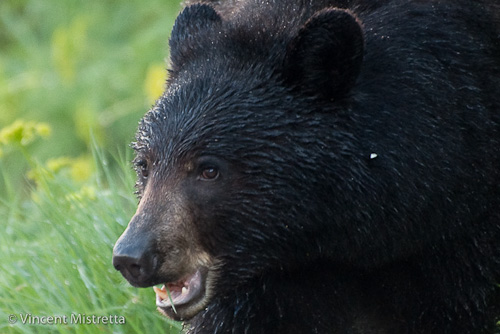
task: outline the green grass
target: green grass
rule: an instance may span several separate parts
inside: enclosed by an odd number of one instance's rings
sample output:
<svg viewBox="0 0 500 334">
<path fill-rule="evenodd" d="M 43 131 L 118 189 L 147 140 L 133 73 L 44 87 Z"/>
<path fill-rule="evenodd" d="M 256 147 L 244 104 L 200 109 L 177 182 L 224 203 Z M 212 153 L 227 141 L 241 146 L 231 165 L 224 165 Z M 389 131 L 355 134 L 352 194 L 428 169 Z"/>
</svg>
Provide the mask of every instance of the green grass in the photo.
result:
<svg viewBox="0 0 500 334">
<path fill-rule="evenodd" d="M 154 292 L 150 289 L 137 289 L 130 286 L 111 265 L 112 247 L 125 228 L 137 205 L 133 192 L 134 175 L 130 167 L 131 151 L 127 146 L 133 137 L 138 121 L 159 95 L 165 78 L 168 36 L 180 7 L 179 0 L 42 0 L 0 0 L 0 328 L 0 333 L 179 333 L 180 325 L 169 321 L 156 311 Z M 125 324 L 82 324 L 70 323 L 74 316 L 112 316 L 123 317 Z M 33 322 L 46 321 L 51 317 L 66 318 L 66 324 L 22 324 L 23 318 L 30 315 Z M 16 324 L 8 323 L 11 315 L 17 318 Z"/>
<path fill-rule="evenodd" d="M 0 333 L 7 333 L 153 333 L 178 333 L 180 325 L 169 322 L 155 310 L 155 298 L 152 289 L 136 289 L 129 286 L 111 264 L 112 248 L 115 241 L 124 229 L 135 208 L 136 200 L 132 194 L 133 177 L 127 162 L 129 156 L 117 159 L 118 167 L 112 172 L 108 170 L 106 161 L 102 154 L 96 154 L 96 159 L 100 164 L 92 178 L 84 184 L 77 184 L 62 171 L 55 174 L 39 166 L 34 166 L 40 169 L 30 198 L 19 202 L 1 202 L 0 213 L 3 218 L 4 232 L 0 234 L 1 267 L 0 284 Z M 122 316 L 126 324 L 76 324 L 70 322 L 71 314 L 93 316 Z M 66 316 L 69 323 L 55 325 L 23 324 L 21 319 L 29 314 L 36 316 Z M 17 317 L 17 323 L 12 325 L 7 322 L 11 313 Z"/>
</svg>

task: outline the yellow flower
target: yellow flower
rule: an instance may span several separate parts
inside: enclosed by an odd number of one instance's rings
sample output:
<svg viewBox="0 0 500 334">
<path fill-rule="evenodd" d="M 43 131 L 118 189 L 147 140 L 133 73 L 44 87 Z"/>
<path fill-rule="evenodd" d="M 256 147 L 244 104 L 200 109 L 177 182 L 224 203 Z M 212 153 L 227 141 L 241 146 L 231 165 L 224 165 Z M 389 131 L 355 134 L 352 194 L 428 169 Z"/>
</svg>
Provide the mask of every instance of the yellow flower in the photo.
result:
<svg viewBox="0 0 500 334">
<path fill-rule="evenodd" d="M 50 136 L 52 132 L 52 130 L 50 126 L 46 123 L 39 123 L 37 124 L 36 125 L 36 131 L 39 136 L 43 138 L 46 138 Z"/>
<path fill-rule="evenodd" d="M 94 170 L 94 166 L 93 162 L 91 158 L 87 156 L 82 156 L 73 160 L 70 169 L 70 178 L 77 182 L 82 182 L 88 180 L 92 175 Z"/>
<path fill-rule="evenodd" d="M 149 66 L 144 84 L 144 90 L 150 103 L 154 103 L 161 95 L 164 91 L 167 73 L 165 66 L 162 62 L 161 64 L 154 64 Z"/>
<path fill-rule="evenodd" d="M 69 176 L 72 180 L 76 182 L 80 182 L 87 181 L 92 175 L 94 171 L 94 165 L 91 157 L 87 156 L 81 156 L 77 158 L 61 157 L 48 160 L 46 164 L 47 170 L 54 174 L 60 173 L 63 169 L 69 171 Z"/>
<path fill-rule="evenodd" d="M 57 173 L 64 168 L 65 168 L 69 167 L 72 163 L 72 159 L 68 157 L 57 157 L 59 158 L 49 159 L 46 164 L 48 170 L 49 170 L 53 173 Z"/>
<path fill-rule="evenodd" d="M 38 123 L 31 121 L 16 120 L 14 123 L 0 130 L 0 143 L 4 145 L 17 145 L 26 146 L 32 142 L 38 137 L 42 137 L 43 138 L 49 136 L 51 132 L 51 129 L 49 125 L 45 123 Z"/>
<path fill-rule="evenodd" d="M 82 53 L 85 49 L 87 44 L 88 19 L 82 15 L 74 19 L 70 26 L 62 26 L 55 29 L 52 36 L 51 46 L 52 50 L 52 57 L 54 65 L 60 76 L 64 81 L 66 83 L 73 83 L 76 77 L 77 65 Z"/>
<path fill-rule="evenodd" d="M 18 143 L 20 144 L 23 138 L 24 126 L 24 122 L 20 120 L 17 120 L 12 124 L 0 130 L 0 143 L 4 144 L 5 145 L 9 144 Z"/>
</svg>

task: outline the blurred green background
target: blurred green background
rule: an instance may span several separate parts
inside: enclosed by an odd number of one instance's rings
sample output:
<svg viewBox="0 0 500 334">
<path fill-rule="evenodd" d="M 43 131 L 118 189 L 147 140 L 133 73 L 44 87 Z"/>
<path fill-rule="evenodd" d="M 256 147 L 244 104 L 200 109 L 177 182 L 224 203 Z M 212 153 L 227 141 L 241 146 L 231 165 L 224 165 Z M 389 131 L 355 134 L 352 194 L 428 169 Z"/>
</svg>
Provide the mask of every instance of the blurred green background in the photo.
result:
<svg viewBox="0 0 500 334">
<path fill-rule="evenodd" d="M 137 205 L 133 192 L 134 175 L 130 167 L 132 153 L 128 145 L 133 139 L 138 121 L 160 95 L 165 83 L 168 52 L 168 37 L 181 5 L 177 0 L 0 0 L 0 333 L 179 333 L 180 325 L 167 320 L 156 311 L 152 289 L 133 289 L 111 266 L 111 255 L 114 242 L 125 228 Z M 81 314 L 100 316 L 116 315 L 126 317 L 126 324 L 57 324 L 23 323 L 22 317 L 28 315 L 35 317 L 69 316 Z"/>
<path fill-rule="evenodd" d="M 178 0 L 85 0 L 0 0 L 0 129 L 4 128 L 18 120 L 46 122 L 52 130 L 50 136 L 31 145 L 34 157 L 39 161 L 64 156 L 75 158 L 88 156 L 92 145 L 91 134 L 99 146 L 111 150 L 121 149 L 132 140 L 138 120 L 160 95 L 165 77 L 168 37 L 175 18 L 181 7 Z M 22 159 L 0 142 L 3 158 L 8 168 L 23 173 Z M 6 188 L 0 183 L 0 189 Z"/>
</svg>

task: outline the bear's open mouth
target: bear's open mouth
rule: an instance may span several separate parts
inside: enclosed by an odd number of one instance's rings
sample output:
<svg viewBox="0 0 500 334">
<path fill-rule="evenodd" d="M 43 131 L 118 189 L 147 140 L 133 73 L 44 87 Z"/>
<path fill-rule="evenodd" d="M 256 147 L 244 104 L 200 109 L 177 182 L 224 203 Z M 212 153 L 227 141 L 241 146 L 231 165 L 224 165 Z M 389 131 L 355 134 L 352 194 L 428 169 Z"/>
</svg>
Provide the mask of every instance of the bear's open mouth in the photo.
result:
<svg viewBox="0 0 500 334">
<path fill-rule="evenodd" d="M 159 309 L 164 312 L 167 316 L 176 320 L 185 320 L 192 317 L 203 308 L 206 297 L 206 284 L 207 268 L 195 270 L 197 271 L 175 282 L 167 282 L 160 288 L 154 286 L 153 288 L 156 294 L 156 304 Z"/>
</svg>

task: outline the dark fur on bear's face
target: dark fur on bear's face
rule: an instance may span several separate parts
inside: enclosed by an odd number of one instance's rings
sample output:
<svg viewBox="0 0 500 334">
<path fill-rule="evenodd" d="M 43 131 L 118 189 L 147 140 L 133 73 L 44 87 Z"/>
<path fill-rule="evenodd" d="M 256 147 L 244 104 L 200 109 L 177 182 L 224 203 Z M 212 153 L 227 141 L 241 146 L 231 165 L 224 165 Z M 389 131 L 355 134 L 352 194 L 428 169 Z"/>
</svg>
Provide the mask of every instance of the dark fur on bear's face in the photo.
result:
<svg viewBox="0 0 500 334">
<path fill-rule="evenodd" d="M 195 4 L 186 8 L 177 19 L 170 42 L 171 66 L 167 91 L 140 122 L 135 144 L 140 207 L 115 247 L 113 263 L 134 286 L 168 285 L 172 296 L 157 288 L 157 304 L 169 317 L 189 321 L 188 332 L 194 333 L 492 333 L 500 302 L 496 284 L 500 279 L 500 54 L 498 5 L 486 2 L 358 1 L 317 1 L 308 5 L 299 1 L 252 1 Z"/>
</svg>

